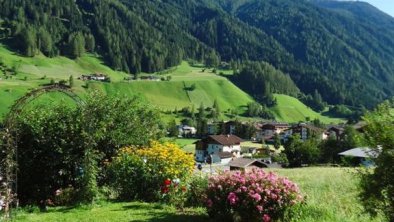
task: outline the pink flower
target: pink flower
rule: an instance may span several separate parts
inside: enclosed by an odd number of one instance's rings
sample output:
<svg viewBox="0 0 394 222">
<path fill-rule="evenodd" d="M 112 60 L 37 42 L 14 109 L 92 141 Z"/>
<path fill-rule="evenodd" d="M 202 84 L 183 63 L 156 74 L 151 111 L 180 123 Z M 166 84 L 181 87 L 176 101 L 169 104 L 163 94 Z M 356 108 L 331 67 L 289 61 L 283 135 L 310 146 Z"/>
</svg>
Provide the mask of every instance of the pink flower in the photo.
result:
<svg viewBox="0 0 394 222">
<path fill-rule="evenodd" d="M 259 212 L 262 212 L 263 211 L 263 207 L 261 205 L 257 205 L 256 207 Z"/>
<path fill-rule="evenodd" d="M 211 199 L 209 199 L 206 201 L 207 207 L 211 208 L 209 207 L 212 207 L 213 203 Z"/>
<path fill-rule="evenodd" d="M 264 214 L 263 217 L 263 221 L 266 222 L 270 222 L 271 220 L 270 216 L 268 214 Z"/>
<path fill-rule="evenodd" d="M 277 200 L 278 196 L 276 194 L 272 193 L 271 194 L 271 199 L 276 200 Z"/>
<path fill-rule="evenodd" d="M 261 195 L 257 193 L 249 195 L 257 202 L 261 200 Z"/>
<path fill-rule="evenodd" d="M 230 192 L 227 198 L 228 202 L 229 200 L 230 205 L 235 205 L 238 200 L 238 198 L 235 193 L 231 192 Z"/>
</svg>

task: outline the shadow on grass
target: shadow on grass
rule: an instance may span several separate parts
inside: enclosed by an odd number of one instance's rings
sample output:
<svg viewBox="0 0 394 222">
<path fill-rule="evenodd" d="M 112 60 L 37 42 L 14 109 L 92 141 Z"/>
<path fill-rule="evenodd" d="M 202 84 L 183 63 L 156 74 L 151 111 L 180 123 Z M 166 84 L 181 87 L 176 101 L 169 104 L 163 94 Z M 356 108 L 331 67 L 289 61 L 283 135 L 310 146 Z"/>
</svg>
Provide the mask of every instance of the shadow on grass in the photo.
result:
<svg viewBox="0 0 394 222">
<path fill-rule="evenodd" d="M 156 222 L 198 222 L 209 221 L 209 219 L 204 212 L 197 210 L 193 208 L 187 208 L 182 211 L 177 211 L 170 207 L 158 203 L 156 204 L 133 203 L 126 205 L 122 206 L 121 209 L 115 209 L 112 211 L 131 211 L 133 216 L 135 219 L 131 218 L 130 222 L 145 222 L 149 221 Z M 143 219 L 137 219 L 138 218 L 145 218 Z"/>
<path fill-rule="evenodd" d="M 205 216 L 191 215 L 180 215 L 172 214 L 174 215 L 168 214 L 163 214 L 161 215 L 155 215 L 156 218 L 144 220 L 132 220 L 129 222 L 148 222 L 146 221 L 153 222 L 206 222 L 211 220 L 209 218 Z"/>
<path fill-rule="evenodd" d="M 159 210 L 163 209 L 163 206 L 160 204 L 151 204 L 147 205 L 139 204 L 132 204 L 130 205 L 122 206 L 122 209 L 116 210 L 115 211 L 132 210 Z"/>
</svg>

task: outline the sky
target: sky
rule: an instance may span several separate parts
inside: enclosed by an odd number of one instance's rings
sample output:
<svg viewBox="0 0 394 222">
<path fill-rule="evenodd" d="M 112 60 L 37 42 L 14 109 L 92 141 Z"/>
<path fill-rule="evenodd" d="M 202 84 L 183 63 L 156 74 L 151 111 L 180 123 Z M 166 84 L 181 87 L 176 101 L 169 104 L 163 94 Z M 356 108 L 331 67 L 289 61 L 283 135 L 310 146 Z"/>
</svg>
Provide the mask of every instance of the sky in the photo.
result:
<svg viewBox="0 0 394 222">
<path fill-rule="evenodd" d="M 394 0 L 361 0 L 367 2 L 384 12 L 394 17 Z"/>
</svg>

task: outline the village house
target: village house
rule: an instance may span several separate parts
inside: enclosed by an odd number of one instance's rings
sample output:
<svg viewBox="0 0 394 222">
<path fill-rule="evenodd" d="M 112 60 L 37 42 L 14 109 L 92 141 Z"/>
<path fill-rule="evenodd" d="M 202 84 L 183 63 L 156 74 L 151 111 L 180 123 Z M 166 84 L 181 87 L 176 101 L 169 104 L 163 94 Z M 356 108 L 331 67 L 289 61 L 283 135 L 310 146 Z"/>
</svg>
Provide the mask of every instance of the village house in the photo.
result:
<svg viewBox="0 0 394 222">
<path fill-rule="evenodd" d="M 374 160 L 380 155 L 381 151 L 381 147 L 380 146 L 374 149 L 369 147 L 360 147 L 354 148 L 340 153 L 337 155 L 345 156 L 349 157 L 353 159 L 353 163 L 357 163 L 356 165 L 360 164 L 366 167 L 370 167 L 375 165 Z"/>
<path fill-rule="evenodd" d="M 354 126 L 353 124 L 353 128 L 357 131 L 361 133 L 363 133 L 365 128 L 367 125 L 368 124 L 364 121 L 361 121 L 357 122 Z"/>
<path fill-rule="evenodd" d="M 78 78 L 84 81 L 90 80 L 99 81 L 108 81 L 109 79 L 109 77 L 107 75 L 99 73 L 95 73 L 97 74 L 82 75 L 82 76 Z"/>
<path fill-rule="evenodd" d="M 211 135 L 204 139 L 195 142 L 196 147 L 195 150 L 195 158 L 197 162 L 203 162 L 209 159 L 213 162 L 219 162 L 225 164 L 227 164 L 232 158 L 236 157 L 240 157 L 241 149 L 240 143 L 244 140 L 234 135 Z"/>
<path fill-rule="evenodd" d="M 272 139 L 272 137 L 276 134 L 280 135 L 280 134 L 284 132 L 290 128 L 290 125 L 287 123 L 271 122 L 273 123 L 265 123 L 257 125 L 256 140 L 260 141 L 263 140 L 267 141 L 268 140 Z"/>
<path fill-rule="evenodd" d="M 338 141 L 342 140 L 343 138 L 344 128 L 341 126 L 332 126 L 327 129 L 326 133 L 329 138 L 333 138 Z"/>
<path fill-rule="evenodd" d="M 235 134 L 236 130 L 236 121 L 227 121 L 229 122 L 225 122 L 224 125 L 224 132 L 225 134 L 229 134 L 231 135 Z"/>
<path fill-rule="evenodd" d="M 291 128 L 287 133 L 291 134 L 289 135 L 299 134 L 302 141 L 303 140 L 304 141 L 310 138 L 314 137 L 318 139 L 319 140 L 324 140 L 328 138 L 328 136 L 325 131 L 324 129 L 311 125 L 304 123 L 299 123 Z"/>
<path fill-rule="evenodd" d="M 213 123 L 208 123 L 207 126 L 207 131 L 208 135 L 215 135 L 217 132 L 218 131 L 217 128 L 218 127 L 217 124 Z"/>
<path fill-rule="evenodd" d="M 179 134 L 182 137 L 188 138 L 191 137 L 194 137 L 197 132 L 196 128 L 194 127 L 193 127 L 186 125 L 180 125 L 178 126 Z"/>
<path fill-rule="evenodd" d="M 152 75 L 148 75 L 150 76 L 141 76 L 140 78 L 141 80 L 154 81 L 161 81 L 160 77 Z"/>
</svg>

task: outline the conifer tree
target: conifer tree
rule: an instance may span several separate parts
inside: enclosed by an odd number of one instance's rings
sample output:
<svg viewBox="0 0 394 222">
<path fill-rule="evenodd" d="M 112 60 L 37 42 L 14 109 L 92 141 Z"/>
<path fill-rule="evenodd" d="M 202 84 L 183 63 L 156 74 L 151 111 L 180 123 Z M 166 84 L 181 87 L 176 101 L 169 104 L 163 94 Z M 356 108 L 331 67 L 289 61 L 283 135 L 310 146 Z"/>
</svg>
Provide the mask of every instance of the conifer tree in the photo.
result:
<svg viewBox="0 0 394 222">
<path fill-rule="evenodd" d="M 72 75 L 70 75 L 69 80 L 69 86 L 72 87 L 74 86 L 74 80 Z"/>
</svg>

